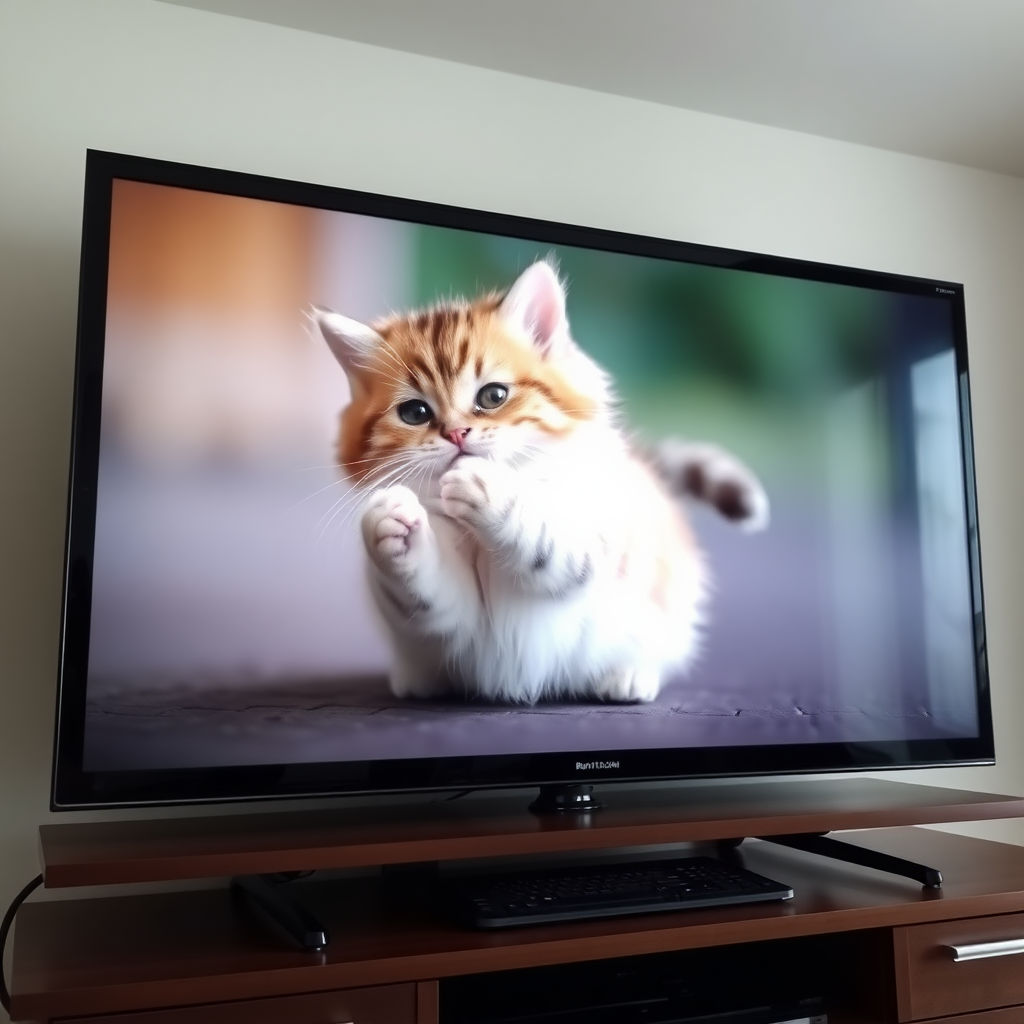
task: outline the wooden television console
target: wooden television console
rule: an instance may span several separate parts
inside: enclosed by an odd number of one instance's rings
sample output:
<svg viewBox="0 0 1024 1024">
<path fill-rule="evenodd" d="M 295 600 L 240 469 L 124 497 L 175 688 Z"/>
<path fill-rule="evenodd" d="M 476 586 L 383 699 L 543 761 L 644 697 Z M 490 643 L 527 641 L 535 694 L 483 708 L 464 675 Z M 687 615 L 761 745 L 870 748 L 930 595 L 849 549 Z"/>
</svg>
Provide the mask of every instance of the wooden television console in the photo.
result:
<svg viewBox="0 0 1024 1024">
<path fill-rule="evenodd" d="M 241 911 L 226 888 L 144 895 L 29 902 L 18 911 L 11 982 L 12 1019 L 100 1024 L 444 1024 L 448 978 L 647 954 L 678 954 L 680 972 L 697 949 L 727 972 L 741 970 L 744 957 L 783 952 L 795 975 L 814 970 L 831 1024 L 908 1024 L 921 1021 L 970 1024 L 1024 1024 L 1024 849 L 908 826 L 1024 816 L 1024 799 L 872 780 L 838 779 L 821 782 L 770 782 L 611 792 L 602 811 L 584 815 L 531 815 L 521 795 L 404 806 L 42 826 L 40 850 L 46 887 L 90 886 L 528 855 L 544 856 L 761 836 L 867 829 L 847 838 L 859 846 L 934 865 L 944 874 L 942 889 L 923 889 L 921 883 L 763 842 L 745 842 L 735 853 L 747 867 L 793 885 L 792 901 L 480 932 L 452 924 L 422 899 L 403 872 L 296 883 L 292 887 L 331 929 L 332 941 L 321 953 L 292 948 Z"/>
</svg>

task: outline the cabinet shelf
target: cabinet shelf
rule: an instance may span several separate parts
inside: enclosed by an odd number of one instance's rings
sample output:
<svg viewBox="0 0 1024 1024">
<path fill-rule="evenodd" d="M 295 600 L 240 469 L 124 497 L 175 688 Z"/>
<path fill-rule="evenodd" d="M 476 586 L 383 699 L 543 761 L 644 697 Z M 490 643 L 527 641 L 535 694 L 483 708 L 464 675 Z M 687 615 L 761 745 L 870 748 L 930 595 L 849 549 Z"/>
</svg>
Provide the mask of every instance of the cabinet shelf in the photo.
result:
<svg viewBox="0 0 1024 1024">
<path fill-rule="evenodd" d="M 565 853 L 629 846 L 661 845 L 745 837 L 1024 817 L 1024 798 L 913 785 L 874 779 L 836 779 L 823 781 L 765 782 L 622 790 L 602 794 L 606 807 L 589 815 L 530 814 L 524 795 L 412 804 L 391 803 L 370 808 L 225 815 L 204 817 L 45 825 L 40 828 L 40 855 L 47 888 L 161 881 L 517 855 Z"/>
</svg>

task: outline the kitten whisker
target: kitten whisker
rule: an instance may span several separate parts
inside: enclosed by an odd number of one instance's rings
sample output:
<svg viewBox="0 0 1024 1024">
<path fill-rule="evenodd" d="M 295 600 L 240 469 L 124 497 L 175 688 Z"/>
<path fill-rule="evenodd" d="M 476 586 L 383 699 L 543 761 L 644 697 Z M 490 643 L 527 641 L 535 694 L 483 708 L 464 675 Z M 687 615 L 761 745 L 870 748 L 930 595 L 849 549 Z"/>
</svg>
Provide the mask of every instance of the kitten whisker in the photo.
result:
<svg viewBox="0 0 1024 1024">
<path fill-rule="evenodd" d="M 374 490 L 411 482 L 416 473 L 427 471 L 430 467 L 414 456 L 406 456 L 401 463 L 374 483 Z M 359 484 L 359 493 L 348 505 L 346 509 L 338 509 L 324 527 L 324 531 L 330 527 L 332 521 L 344 511 L 344 515 L 338 525 L 336 533 L 342 531 L 358 511 L 362 502 L 354 499 L 365 499 L 367 489 Z"/>
<path fill-rule="evenodd" d="M 317 527 L 323 524 L 326 519 L 328 523 L 335 515 L 349 507 L 361 497 L 357 486 L 353 486 L 343 495 L 334 502 L 331 505 L 321 516 L 317 523 Z"/>
<path fill-rule="evenodd" d="M 327 531 L 338 517 L 342 516 L 339 528 L 345 525 L 349 515 L 360 507 L 365 496 L 358 485 L 354 485 L 349 492 L 330 507 L 321 517 L 317 525 L 323 524 L 317 539 L 318 544 L 323 538 Z"/>
<path fill-rule="evenodd" d="M 386 454 L 384 455 L 371 457 L 352 461 L 345 463 L 345 467 L 364 465 L 369 463 L 392 462 L 397 458 L 394 454 Z"/>
<path fill-rule="evenodd" d="M 291 512 L 298 508 L 305 503 L 315 497 L 341 484 L 347 483 L 342 476 L 329 484 L 307 495 L 286 509 L 286 514 Z"/>
<path fill-rule="evenodd" d="M 310 472 L 318 470 L 326 470 L 330 469 L 336 471 L 340 468 L 337 462 L 333 462 L 328 464 L 299 467 L 294 467 L 287 472 L 294 473 L 299 473 Z"/>
<path fill-rule="evenodd" d="M 288 508 L 285 512 L 291 512 L 313 498 L 333 488 L 348 482 L 344 477 L 340 477 L 327 485 L 307 495 Z M 359 489 L 359 484 L 350 484 L 348 490 L 331 506 L 331 510 L 340 502 L 345 500 L 353 491 Z M 378 459 L 371 459 L 359 460 L 360 463 L 377 462 L 393 462 L 394 456 L 383 456 Z"/>
<path fill-rule="evenodd" d="M 345 493 L 333 503 L 321 517 L 317 525 L 324 523 L 324 527 L 321 532 L 320 537 L 334 519 L 342 512 L 361 501 L 365 496 L 365 489 L 361 483 L 353 483 Z M 394 482 L 404 472 L 406 467 L 404 463 L 386 473 L 381 483 Z"/>
</svg>

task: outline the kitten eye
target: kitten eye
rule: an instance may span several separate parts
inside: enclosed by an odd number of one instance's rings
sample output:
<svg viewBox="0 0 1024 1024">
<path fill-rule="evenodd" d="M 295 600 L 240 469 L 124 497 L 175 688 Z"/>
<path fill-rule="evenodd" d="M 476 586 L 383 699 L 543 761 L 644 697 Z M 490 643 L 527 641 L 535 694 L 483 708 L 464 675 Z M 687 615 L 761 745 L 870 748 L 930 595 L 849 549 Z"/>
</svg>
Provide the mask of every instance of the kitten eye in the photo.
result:
<svg viewBox="0 0 1024 1024">
<path fill-rule="evenodd" d="M 476 404 L 479 408 L 486 409 L 493 409 L 498 407 L 504 403 L 508 396 L 508 388 L 503 384 L 491 382 L 485 385 L 480 389 L 476 397 Z"/>
<path fill-rule="evenodd" d="M 397 411 L 400 419 L 408 425 L 421 425 L 430 421 L 433 417 L 433 411 L 427 403 L 420 399 L 412 399 L 398 404 Z"/>
</svg>

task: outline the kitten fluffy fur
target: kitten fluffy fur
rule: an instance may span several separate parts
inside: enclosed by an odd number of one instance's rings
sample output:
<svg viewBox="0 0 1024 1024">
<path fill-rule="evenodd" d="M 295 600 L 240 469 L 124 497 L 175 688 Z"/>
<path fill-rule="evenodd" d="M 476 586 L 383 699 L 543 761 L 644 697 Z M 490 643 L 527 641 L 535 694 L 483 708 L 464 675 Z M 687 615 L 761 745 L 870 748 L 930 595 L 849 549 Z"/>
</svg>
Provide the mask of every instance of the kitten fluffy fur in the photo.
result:
<svg viewBox="0 0 1024 1024">
<path fill-rule="evenodd" d="M 695 655 L 707 582 L 706 566 L 673 491 L 705 499 L 749 529 L 767 522 L 767 498 L 752 473 L 720 449 L 669 442 L 641 455 L 630 445 L 618 422 L 609 376 L 576 345 L 569 332 L 563 288 L 552 266 L 542 261 L 529 267 L 507 292 L 383 319 L 368 326 L 317 308 L 312 318 L 349 378 L 353 398 L 342 413 L 337 458 L 347 476 L 367 493 L 360 526 L 368 558 L 369 585 L 392 642 L 391 688 L 399 697 L 454 694 L 525 703 L 552 698 L 586 698 L 622 702 L 654 700 L 666 670 L 685 668 Z"/>
</svg>

